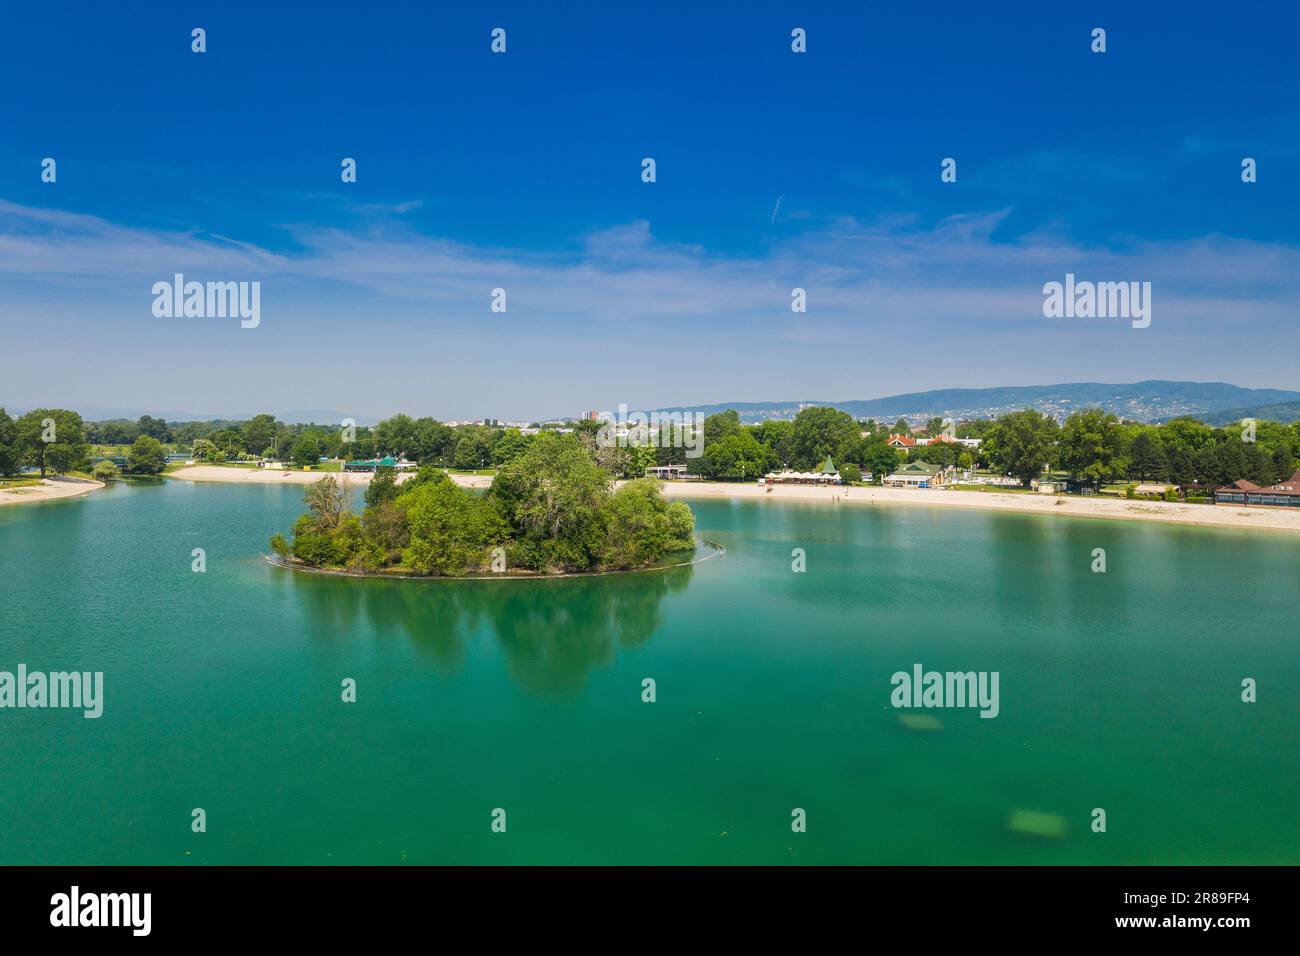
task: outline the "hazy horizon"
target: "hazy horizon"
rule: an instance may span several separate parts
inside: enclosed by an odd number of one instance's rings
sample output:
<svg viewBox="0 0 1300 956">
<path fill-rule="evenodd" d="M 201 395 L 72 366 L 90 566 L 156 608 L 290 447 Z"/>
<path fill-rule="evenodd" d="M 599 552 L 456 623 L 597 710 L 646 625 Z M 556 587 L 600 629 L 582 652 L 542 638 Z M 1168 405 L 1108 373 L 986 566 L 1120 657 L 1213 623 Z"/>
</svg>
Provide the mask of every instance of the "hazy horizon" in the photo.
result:
<svg viewBox="0 0 1300 956">
<path fill-rule="evenodd" d="M 86 402 L 79 406 L 62 406 L 57 401 L 42 403 L 6 403 L 0 395 L 0 408 L 13 415 L 44 407 L 70 407 L 88 421 L 123 420 L 132 421 L 146 415 L 172 422 L 227 420 L 247 420 L 258 414 L 269 413 L 287 424 L 333 424 L 349 417 L 361 425 L 370 425 L 396 414 L 407 414 L 414 418 L 429 417 L 442 421 L 480 421 L 486 419 L 539 422 L 581 418 L 588 411 L 619 414 L 618 407 L 584 408 L 562 413 L 503 416 L 487 412 L 465 416 L 441 415 L 423 408 L 395 408 L 377 413 L 331 409 L 274 409 L 266 405 L 256 410 L 244 409 L 200 412 L 158 406 L 142 407 L 108 406 Z M 729 399 L 713 402 L 673 402 L 642 406 L 629 406 L 627 410 L 645 412 L 663 410 L 725 407 L 744 408 L 748 406 L 767 407 L 803 403 L 811 405 L 839 405 L 907 398 L 914 393 L 900 393 L 896 395 L 862 396 L 841 399 L 820 397 L 741 399 Z M 1089 385 L 1125 388 L 1147 383 L 1112 382 L 1064 383 L 1030 385 L 974 386 L 954 386 L 949 389 L 925 390 L 917 394 L 926 395 L 932 392 L 1016 388 L 1064 388 Z M 1237 383 L 1171 381 L 1163 384 L 1206 386 L 1223 385 L 1254 390 L 1264 390 L 1272 387 L 1241 386 Z M 1036 406 L 1034 400 L 1025 397 L 1023 404 L 1027 407 Z M 1287 397 L 1286 401 L 1300 401 L 1300 391 L 1295 391 L 1295 398 Z M 1257 404 L 1269 404 L 1265 397 L 1259 397 Z"/>
</svg>

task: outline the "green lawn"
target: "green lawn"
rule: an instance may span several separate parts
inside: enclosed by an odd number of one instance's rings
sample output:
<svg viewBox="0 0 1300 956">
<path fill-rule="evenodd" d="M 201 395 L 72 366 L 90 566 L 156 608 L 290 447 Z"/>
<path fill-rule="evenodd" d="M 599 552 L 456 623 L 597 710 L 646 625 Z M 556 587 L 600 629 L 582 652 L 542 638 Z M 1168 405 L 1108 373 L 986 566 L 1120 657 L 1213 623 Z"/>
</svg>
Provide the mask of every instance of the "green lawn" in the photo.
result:
<svg viewBox="0 0 1300 956">
<path fill-rule="evenodd" d="M 991 485 L 978 483 L 954 483 L 944 487 L 954 490 L 965 490 L 986 492 L 1031 494 L 1036 492 L 1029 488 L 1014 486 Z"/>
<path fill-rule="evenodd" d="M 131 445 L 99 445 L 91 444 L 91 457 L 123 457 L 129 454 Z M 168 454 L 183 453 L 183 451 L 173 444 L 163 444 L 164 453 Z"/>
</svg>

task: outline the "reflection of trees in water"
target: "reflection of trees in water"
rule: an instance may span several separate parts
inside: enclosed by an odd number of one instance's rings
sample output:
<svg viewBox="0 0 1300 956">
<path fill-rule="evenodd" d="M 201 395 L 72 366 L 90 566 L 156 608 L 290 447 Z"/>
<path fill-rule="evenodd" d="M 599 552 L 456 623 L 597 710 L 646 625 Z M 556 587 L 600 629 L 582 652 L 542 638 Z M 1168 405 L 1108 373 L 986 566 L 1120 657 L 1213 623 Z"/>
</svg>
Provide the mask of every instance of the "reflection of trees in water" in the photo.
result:
<svg viewBox="0 0 1300 956">
<path fill-rule="evenodd" d="M 418 654 L 444 674 L 462 667 L 470 634 L 488 628 L 496 635 L 512 678 L 524 688 L 535 693 L 565 695 L 581 691 L 592 668 L 613 664 L 617 648 L 632 648 L 646 642 L 662 623 L 661 602 L 666 595 L 684 590 L 694 573 L 690 565 L 666 570 L 563 580 L 412 582 L 346 579 L 294 575 L 308 613 L 317 629 L 355 634 L 357 622 L 363 619 L 379 634 L 403 632 L 411 639 Z"/>
</svg>

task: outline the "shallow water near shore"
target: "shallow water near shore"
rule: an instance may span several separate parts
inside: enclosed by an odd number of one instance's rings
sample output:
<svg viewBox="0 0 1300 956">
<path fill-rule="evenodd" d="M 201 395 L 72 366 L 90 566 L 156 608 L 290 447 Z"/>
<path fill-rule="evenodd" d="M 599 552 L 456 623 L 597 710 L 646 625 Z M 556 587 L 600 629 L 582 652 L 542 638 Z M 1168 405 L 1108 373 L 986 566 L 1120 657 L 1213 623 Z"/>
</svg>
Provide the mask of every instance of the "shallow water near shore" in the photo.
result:
<svg viewBox="0 0 1300 956">
<path fill-rule="evenodd" d="M 950 509 L 691 499 L 700 532 L 728 553 L 694 567 L 602 578 L 449 582 L 442 585 L 301 575 L 262 561 L 268 538 L 303 510 L 300 487 L 167 483 L 113 487 L 81 499 L 0 511 L 0 669 L 103 671 L 104 716 L 90 721 L 75 711 L 0 709 L 0 864 L 216 863 L 1294 863 L 1300 860 L 1300 652 L 1300 544 L 1289 536 Z M 926 670 L 999 672 L 1000 715 L 982 720 L 975 709 L 894 710 L 890 676 L 920 663 Z M 1241 702 L 1241 680 L 1258 681 L 1258 703 Z M 792 809 L 807 810 L 807 833 L 791 832 Z M 1090 832 L 1093 808 L 1106 810 L 1107 833 Z M 207 833 L 190 831 L 194 807 L 207 811 Z M 1012 820 L 1044 821 L 1039 833 L 1013 832 Z M 357 703 L 340 701 L 343 679 L 356 679 Z M 192 548 L 206 550 L 207 572 L 191 572 Z M 507 832 L 491 832 L 492 809 L 506 809 Z M 643 679 L 656 681 L 656 703 L 642 703 Z M 1094 549 L 1106 549 L 1106 573 L 1093 573 Z M 804 549 L 807 572 L 791 571 L 794 548 Z"/>
</svg>

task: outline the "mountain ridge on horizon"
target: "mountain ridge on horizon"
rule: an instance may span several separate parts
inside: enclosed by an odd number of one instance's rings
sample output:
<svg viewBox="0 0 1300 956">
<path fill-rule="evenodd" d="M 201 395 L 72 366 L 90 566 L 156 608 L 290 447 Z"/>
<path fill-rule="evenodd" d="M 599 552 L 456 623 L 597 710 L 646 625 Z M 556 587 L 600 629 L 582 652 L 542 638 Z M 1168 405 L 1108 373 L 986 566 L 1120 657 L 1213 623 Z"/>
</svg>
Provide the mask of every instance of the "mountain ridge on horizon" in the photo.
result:
<svg viewBox="0 0 1300 956">
<path fill-rule="evenodd" d="M 993 417 L 1030 406 L 1060 419 L 1079 408 L 1098 407 L 1131 420 L 1157 422 L 1184 415 L 1199 416 L 1211 424 L 1222 424 L 1246 417 L 1300 419 L 1300 391 L 1270 388 L 1249 388 L 1222 382 L 1151 380 L 1133 383 L 1076 382 L 1045 385 L 944 388 L 866 399 L 840 401 L 806 400 L 738 402 L 658 406 L 641 411 L 712 414 L 734 408 L 747 424 L 769 419 L 792 419 L 803 406 L 837 407 L 857 418 L 903 418 L 915 423 L 935 416 L 952 419 Z M 242 421 L 255 414 L 200 414 L 178 409 L 147 410 L 124 406 L 83 405 L 76 409 L 86 421 L 133 420 L 147 414 L 175 423 L 191 421 Z M 342 421 L 345 413 L 329 409 L 292 409 L 275 416 L 288 424 L 330 424 Z M 358 425 L 371 426 L 381 419 L 373 416 L 351 415 Z M 17 415 L 39 406 L 12 405 L 8 412 Z M 570 416 L 530 417 L 530 421 L 552 421 Z M 424 412 L 406 411 L 416 418 Z"/>
<path fill-rule="evenodd" d="M 802 406 L 836 407 L 858 418 L 902 418 L 913 422 L 934 417 L 957 419 L 993 417 L 1030 406 L 1060 419 L 1081 408 L 1097 407 L 1132 420 L 1156 422 L 1184 415 L 1250 417 L 1253 412 L 1274 409 L 1283 414 L 1293 405 L 1300 410 L 1300 392 L 1273 388 L 1248 388 L 1221 382 L 1150 380 L 1133 383 L 1078 382 L 1043 385 L 935 389 L 865 400 L 833 401 L 818 400 L 722 403 L 657 407 L 649 411 L 712 414 L 732 408 L 739 412 L 744 422 L 793 418 Z"/>
</svg>

